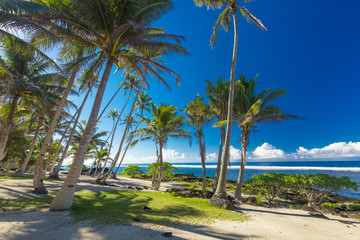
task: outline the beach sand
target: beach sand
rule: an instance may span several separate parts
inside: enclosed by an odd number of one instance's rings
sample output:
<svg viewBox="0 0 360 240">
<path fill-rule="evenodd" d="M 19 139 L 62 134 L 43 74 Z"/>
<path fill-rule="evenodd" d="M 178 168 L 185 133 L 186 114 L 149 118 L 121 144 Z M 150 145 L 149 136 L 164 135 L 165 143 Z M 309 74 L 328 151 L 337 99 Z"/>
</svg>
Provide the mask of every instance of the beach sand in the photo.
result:
<svg viewBox="0 0 360 240">
<path fill-rule="evenodd" d="M 327 240 L 331 239 L 352 240 L 360 239 L 360 222 L 356 220 L 332 215 L 325 215 L 328 219 L 311 216 L 307 211 L 293 209 L 257 207 L 243 204 L 235 211 L 240 211 L 247 215 L 248 220 L 243 222 L 223 222 L 219 221 L 211 224 L 201 225 L 191 225 L 171 227 L 166 227 L 149 224 L 122 225 L 98 224 L 88 221 L 74 222 L 71 217 L 69 211 L 57 212 L 42 211 L 26 212 L 6 212 L 0 213 L 0 239 L 92 239 L 96 240 L 105 239 L 170 239 L 161 234 L 168 232 L 172 233 L 171 239 L 287 239 L 306 239 Z M 102 186 L 90 184 L 93 178 L 82 176 L 78 186 L 77 190 L 101 191 L 122 190 L 127 186 L 150 186 L 150 181 L 126 178 L 122 177 L 118 180 L 109 180 L 117 186 Z M 27 191 L 31 190 L 32 180 L 0 180 L 0 198 L 12 198 L 33 196 Z M 62 183 L 58 181 L 46 181 L 46 185 L 50 191 L 59 189 Z M 162 191 L 173 185 L 168 183 L 162 186 Z"/>
</svg>

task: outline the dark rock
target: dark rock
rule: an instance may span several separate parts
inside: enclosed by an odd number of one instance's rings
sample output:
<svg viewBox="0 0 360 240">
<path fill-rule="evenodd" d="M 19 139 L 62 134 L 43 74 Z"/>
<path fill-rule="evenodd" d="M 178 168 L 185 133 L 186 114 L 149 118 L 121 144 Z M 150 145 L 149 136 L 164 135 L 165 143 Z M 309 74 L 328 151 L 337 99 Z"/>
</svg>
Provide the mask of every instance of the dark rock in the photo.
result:
<svg viewBox="0 0 360 240">
<path fill-rule="evenodd" d="M 152 209 L 146 206 L 145 205 L 143 209 L 146 210 L 152 210 Z"/>
<path fill-rule="evenodd" d="M 126 189 L 130 189 L 134 190 L 135 188 L 131 186 L 127 186 Z"/>
<path fill-rule="evenodd" d="M 165 232 L 161 234 L 162 236 L 167 237 L 168 237 L 168 238 L 172 236 L 172 232 Z"/>
<path fill-rule="evenodd" d="M 148 189 L 148 187 L 146 186 L 144 186 L 143 189 Z"/>
<path fill-rule="evenodd" d="M 174 177 L 194 177 L 194 174 L 192 173 L 175 173 Z"/>
<path fill-rule="evenodd" d="M 137 218 L 134 218 L 133 221 L 138 222 L 142 221 L 141 220 Z"/>
<path fill-rule="evenodd" d="M 135 189 L 138 190 L 143 190 L 143 188 L 136 186 Z"/>
<path fill-rule="evenodd" d="M 230 200 L 226 198 L 222 198 L 218 196 L 215 195 L 210 199 L 209 204 L 215 206 L 227 209 L 228 210 L 234 210 L 234 205 Z"/>
<path fill-rule="evenodd" d="M 340 211 L 345 211 L 347 209 L 346 205 L 340 205 L 337 209 Z"/>
</svg>

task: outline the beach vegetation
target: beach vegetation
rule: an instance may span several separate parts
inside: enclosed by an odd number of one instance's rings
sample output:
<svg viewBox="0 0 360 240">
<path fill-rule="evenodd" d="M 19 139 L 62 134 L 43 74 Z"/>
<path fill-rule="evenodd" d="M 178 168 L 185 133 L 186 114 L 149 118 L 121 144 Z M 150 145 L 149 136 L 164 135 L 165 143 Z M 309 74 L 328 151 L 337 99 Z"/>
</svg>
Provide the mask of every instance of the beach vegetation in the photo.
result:
<svg viewBox="0 0 360 240">
<path fill-rule="evenodd" d="M 144 173 L 141 169 L 141 167 L 134 165 L 129 165 L 125 168 L 124 168 L 122 173 L 128 176 L 132 177 L 140 175 Z"/>
</svg>

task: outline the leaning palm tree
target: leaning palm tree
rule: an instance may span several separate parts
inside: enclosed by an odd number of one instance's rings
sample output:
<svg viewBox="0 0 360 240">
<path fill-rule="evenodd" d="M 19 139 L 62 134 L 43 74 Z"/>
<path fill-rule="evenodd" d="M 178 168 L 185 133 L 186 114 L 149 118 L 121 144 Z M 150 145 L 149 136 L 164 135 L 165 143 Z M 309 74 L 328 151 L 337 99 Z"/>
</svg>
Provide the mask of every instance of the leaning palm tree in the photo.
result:
<svg viewBox="0 0 360 240">
<path fill-rule="evenodd" d="M 229 81 L 224 82 L 220 76 L 216 84 L 216 85 L 209 81 L 206 81 L 206 92 L 209 102 L 210 107 L 216 118 L 218 122 L 222 122 L 226 120 L 227 115 L 227 111 L 229 91 Z M 217 165 L 214 182 L 213 188 L 213 192 L 215 192 L 217 187 L 220 172 L 221 164 L 221 160 L 223 148 L 225 137 L 225 126 L 221 126 L 220 131 L 220 141 L 218 153 L 218 158 Z"/>
<path fill-rule="evenodd" d="M 178 116 L 178 110 L 175 106 L 171 105 L 161 105 L 157 106 L 152 103 L 151 106 L 151 112 L 152 118 L 144 118 L 143 120 L 146 126 L 146 127 L 137 130 L 135 134 L 139 136 L 141 141 L 147 140 L 151 140 L 155 142 L 159 147 L 159 174 L 156 182 L 154 186 L 154 190 L 159 190 L 162 179 L 163 163 L 163 147 L 167 144 L 169 137 L 182 138 L 186 138 L 191 139 L 189 131 L 184 131 L 185 118 L 181 116 Z"/>
<path fill-rule="evenodd" d="M 141 57 L 134 57 L 128 47 L 142 51 L 156 49 L 169 50 L 174 53 L 186 54 L 187 53 L 180 44 L 183 38 L 176 35 L 166 34 L 160 29 L 149 27 L 154 21 L 158 19 L 165 13 L 171 9 L 172 5 L 170 0 L 153 0 L 145 1 L 125 0 L 117 1 L 101 0 L 97 1 L 87 0 L 77 0 L 73 1 L 49 1 L 48 5 L 62 14 L 44 15 L 38 14 L 31 19 L 64 37 L 67 41 L 80 43 L 92 50 L 83 60 L 88 62 L 100 58 L 106 63 L 87 125 L 71 168 L 63 186 L 52 202 L 50 210 L 60 210 L 69 209 L 72 203 L 77 182 L 81 172 L 87 147 L 94 132 L 101 103 L 108 80 L 111 73 L 113 64 L 122 65 L 130 58 L 134 64 L 140 63 L 149 71 L 156 73 L 150 66 L 155 64 L 157 69 L 166 69 L 158 64 L 147 61 L 142 61 Z"/>
<path fill-rule="evenodd" d="M 235 72 L 237 55 L 238 41 L 238 12 L 240 11 L 240 16 L 246 18 L 249 22 L 253 22 L 262 29 L 266 30 L 265 26 L 261 22 L 261 21 L 254 16 L 244 7 L 239 7 L 238 2 L 247 2 L 250 0 L 194 0 L 195 4 L 199 6 L 205 5 L 209 8 L 220 8 L 224 6 L 226 7 L 219 16 L 215 24 L 212 36 L 211 35 L 210 44 L 215 45 L 217 38 L 217 32 L 221 26 L 225 31 L 229 30 L 231 23 L 231 18 L 232 16 L 234 27 L 234 41 L 232 63 L 230 74 L 230 84 L 228 102 L 227 122 L 224 149 L 222 160 L 222 165 L 219 178 L 219 182 L 215 193 L 213 197 L 210 201 L 210 204 L 217 206 L 224 206 L 226 203 L 226 193 L 225 191 L 228 162 L 230 158 L 230 150 L 231 132 L 233 113 L 233 100 L 234 94 Z"/>
<path fill-rule="evenodd" d="M 187 118 L 187 123 L 195 129 L 194 135 L 198 141 L 199 145 L 199 149 L 201 160 L 203 171 L 203 183 L 202 190 L 205 191 L 207 187 L 207 183 L 206 168 L 205 164 L 206 156 L 204 130 L 205 125 L 213 120 L 212 113 L 209 106 L 203 103 L 203 98 L 197 95 L 194 101 L 188 101 L 188 104 L 185 109 L 185 113 Z"/>
<path fill-rule="evenodd" d="M 241 101 L 235 101 L 234 108 L 235 113 L 234 116 L 239 124 L 238 126 L 242 131 L 240 139 L 242 148 L 241 157 L 241 166 L 237 183 L 237 185 L 234 197 L 237 198 L 241 198 L 242 189 L 244 173 L 246 161 L 246 156 L 251 130 L 255 130 L 258 124 L 264 122 L 273 122 L 282 121 L 289 118 L 302 118 L 298 116 L 289 114 L 284 114 L 280 108 L 275 105 L 269 103 L 286 93 L 285 89 L 274 90 L 274 88 L 269 88 L 257 94 L 255 92 L 257 86 L 256 77 L 248 81 L 245 78 L 243 74 L 240 78 L 239 85 L 237 84 L 241 89 L 240 95 Z"/>
</svg>

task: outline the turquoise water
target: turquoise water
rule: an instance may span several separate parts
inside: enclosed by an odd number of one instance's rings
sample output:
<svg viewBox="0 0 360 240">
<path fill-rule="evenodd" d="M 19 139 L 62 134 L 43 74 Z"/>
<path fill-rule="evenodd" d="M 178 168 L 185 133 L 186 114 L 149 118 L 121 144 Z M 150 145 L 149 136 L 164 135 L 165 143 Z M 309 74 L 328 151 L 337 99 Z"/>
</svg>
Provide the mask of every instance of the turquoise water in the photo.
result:
<svg viewBox="0 0 360 240">
<path fill-rule="evenodd" d="M 323 173 L 338 177 L 343 176 L 349 176 L 351 180 L 355 182 L 360 186 L 360 161 L 299 161 L 277 162 L 248 162 L 246 166 L 246 170 L 244 174 L 244 179 L 245 181 L 255 174 L 259 175 L 268 172 L 274 171 L 289 174 L 310 174 Z M 187 173 L 194 173 L 194 175 L 202 177 L 202 170 L 200 162 L 198 163 L 174 163 L 180 170 L 176 172 Z M 240 166 L 240 162 L 232 162 L 230 167 L 228 169 L 227 179 L 230 180 L 237 181 Z M 207 177 L 215 177 L 216 167 L 216 163 L 207 163 L 206 165 Z M 357 192 L 353 191 L 348 191 L 342 192 L 339 194 L 360 199 L 360 188 Z M 141 167 L 144 172 L 146 172 L 146 166 L 149 164 L 136 164 Z M 126 164 L 121 167 L 120 172 L 128 165 Z"/>
</svg>

